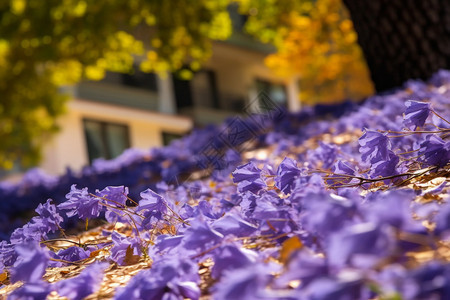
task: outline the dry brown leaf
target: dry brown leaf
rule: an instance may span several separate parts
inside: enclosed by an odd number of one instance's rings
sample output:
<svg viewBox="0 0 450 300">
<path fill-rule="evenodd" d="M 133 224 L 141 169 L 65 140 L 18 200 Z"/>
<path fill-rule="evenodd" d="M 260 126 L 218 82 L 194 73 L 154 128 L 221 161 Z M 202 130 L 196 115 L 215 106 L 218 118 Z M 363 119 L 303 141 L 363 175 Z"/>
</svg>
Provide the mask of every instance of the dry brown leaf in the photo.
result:
<svg viewBox="0 0 450 300">
<path fill-rule="evenodd" d="M 139 262 L 140 258 L 140 256 L 138 255 L 134 255 L 133 253 L 133 249 L 130 244 L 127 248 L 125 257 L 124 261 L 125 265 L 133 265 Z"/>
<path fill-rule="evenodd" d="M 89 256 L 90 258 L 95 257 L 104 249 L 100 248 L 102 249 L 95 250 L 91 252 Z"/>
</svg>

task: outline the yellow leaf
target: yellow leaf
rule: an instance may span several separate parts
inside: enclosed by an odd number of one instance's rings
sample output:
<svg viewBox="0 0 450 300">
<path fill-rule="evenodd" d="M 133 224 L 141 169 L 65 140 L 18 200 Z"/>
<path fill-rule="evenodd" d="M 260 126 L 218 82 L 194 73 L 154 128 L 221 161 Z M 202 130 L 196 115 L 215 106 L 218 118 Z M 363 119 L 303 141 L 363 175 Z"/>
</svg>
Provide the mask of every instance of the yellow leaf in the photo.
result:
<svg viewBox="0 0 450 300">
<path fill-rule="evenodd" d="M 2 272 L 4 273 L 0 273 L 0 282 L 4 282 L 7 278 L 8 277 L 6 272 Z"/>
<path fill-rule="evenodd" d="M 304 246 L 298 237 L 299 236 L 294 236 L 290 238 L 283 242 L 282 247 L 280 251 L 280 260 L 282 263 L 286 263 L 289 259 L 293 252 L 302 248 Z"/>
<path fill-rule="evenodd" d="M 11 10 L 14 14 L 19 15 L 21 15 L 24 11 L 26 7 L 26 1 L 24 0 L 12 0 L 10 4 L 11 4 Z"/>
<path fill-rule="evenodd" d="M 105 69 L 96 65 L 90 65 L 92 66 L 87 66 L 85 69 L 85 74 L 88 79 L 93 80 L 100 80 L 104 77 L 105 73 Z"/>
</svg>

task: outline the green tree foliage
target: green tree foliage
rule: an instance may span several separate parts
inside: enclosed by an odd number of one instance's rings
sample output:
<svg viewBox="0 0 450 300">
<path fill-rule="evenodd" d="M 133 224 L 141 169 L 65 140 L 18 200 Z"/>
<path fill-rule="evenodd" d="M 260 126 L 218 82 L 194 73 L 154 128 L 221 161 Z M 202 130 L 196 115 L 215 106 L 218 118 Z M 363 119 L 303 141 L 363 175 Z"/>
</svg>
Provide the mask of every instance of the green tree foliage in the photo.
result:
<svg viewBox="0 0 450 300">
<path fill-rule="evenodd" d="M 191 69 L 198 69 L 211 52 L 211 39 L 226 39 L 231 33 L 231 23 L 227 10 L 229 0 L 172 0 L 168 1 L 152 0 L 8 0 L 2 0 L 0 4 L 0 138 L 0 168 L 10 168 L 16 162 L 29 167 L 39 160 L 41 146 L 51 133 L 57 130 L 57 117 L 62 114 L 68 97 L 60 93 L 60 86 L 73 84 L 83 79 L 101 80 L 105 71 L 129 72 L 136 56 L 143 56 L 141 68 L 146 71 L 164 72 L 182 68 L 185 63 L 189 63 Z"/>
</svg>

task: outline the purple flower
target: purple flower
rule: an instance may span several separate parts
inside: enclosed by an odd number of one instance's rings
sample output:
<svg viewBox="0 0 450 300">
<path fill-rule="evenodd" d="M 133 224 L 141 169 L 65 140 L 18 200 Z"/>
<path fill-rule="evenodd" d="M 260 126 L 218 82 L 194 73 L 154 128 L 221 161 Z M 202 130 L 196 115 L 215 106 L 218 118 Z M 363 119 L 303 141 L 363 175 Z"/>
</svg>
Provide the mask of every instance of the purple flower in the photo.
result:
<svg viewBox="0 0 450 300">
<path fill-rule="evenodd" d="M 439 137 L 435 135 L 428 135 L 425 141 L 420 144 L 419 156 L 423 156 L 420 160 L 427 164 L 442 167 L 446 165 L 446 164 L 450 162 L 450 142 L 445 142 Z"/>
<path fill-rule="evenodd" d="M 125 206 L 127 198 L 127 196 L 129 192 L 128 188 L 123 186 L 109 186 L 100 191 L 98 189 L 96 192 L 97 197 L 106 198 L 106 202 L 111 205 L 120 207 Z"/>
<path fill-rule="evenodd" d="M 328 277 L 320 278 L 314 281 L 309 285 L 306 293 L 308 294 L 307 299 L 319 300 L 352 299 L 369 299 L 370 295 L 368 289 L 363 286 L 363 277 L 355 272 L 349 271 L 348 274 L 341 274 L 340 278 L 332 278 Z"/>
<path fill-rule="evenodd" d="M 245 193 L 241 195 L 237 195 L 242 197 L 242 199 L 240 203 L 240 207 L 243 213 L 246 217 L 250 218 L 256 207 L 256 202 L 258 198 L 255 194 L 251 193 Z"/>
<path fill-rule="evenodd" d="M 381 226 L 375 223 L 369 222 L 354 225 L 347 227 L 331 236 L 329 244 L 327 248 L 327 254 L 330 264 L 336 266 L 344 266 L 348 264 L 354 266 L 363 268 L 367 267 L 371 267 L 391 253 L 394 248 L 394 238 L 393 234 L 389 228 L 385 226 Z"/>
<path fill-rule="evenodd" d="M 249 191 L 255 194 L 256 194 L 265 187 L 265 184 L 262 179 L 256 179 L 255 181 L 251 181 L 245 180 L 238 183 L 238 191 L 241 193 L 245 193 L 243 192 Z"/>
<path fill-rule="evenodd" d="M 126 287 L 118 289 L 115 296 L 114 300 L 128 300 L 151 299 L 183 299 L 187 298 L 195 300 L 199 299 L 200 295 L 198 268 L 195 263 L 174 258 L 175 259 L 164 259 L 154 262 L 151 269 L 141 271 L 137 275 L 132 278 Z"/>
<path fill-rule="evenodd" d="M 337 155 L 337 147 L 323 142 L 319 141 L 319 147 L 312 151 L 311 150 L 311 155 L 309 157 L 311 162 L 312 161 L 318 168 L 328 169 L 333 166 L 334 161 L 335 162 Z"/>
<path fill-rule="evenodd" d="M 233 182 L 238 184 L 238 189 L 241 194 L 246 191 L 250 191 L 256 195 L 261 189 L 265 187 L 265 183 L 261 178 L 261 170 L 255 166 L 253 162 L 246 163 L 248 164 L 240 166 L 232 173 L 233 177 Z"/>
<path fill-rule="evenodd" d="M 224 275 L 216 286 L 215 291 L 213 294 L 213 299 L 224 300 L 232 299 L 235 300 L 260 299 L 283 299 L 280 297 L 269 297 L 269 290 L 266 288 L 269 282 L 274 277 L 271 274 L 272 268 L 266 265 L 254 264 L 251 268 L 242 268 L 231 270 Z"/>
<path fill-rule="evenodd" d="M 89 192 L 87 188 L 79 189 L 76 188 L 76 184 L 71 186 L 71 191 L 66 195 L 67 201 L 58 205 L 58 209 L 67 210 L 66 214 L 69 218 L 77 214 L 82 220 L 98 217 L 100 213 L 103 209 L 103 207 L 100 203 L 100 198 L 92 196 Z"/>
<path fill-rule="evenodd" d="M 139 256 L 142 254 L 140 242 L 138 238 L 131 238 L 123 235 L 115 231 L 114 231 L 111 236 L 113 242 L 113 246 L 110 251 L 111 251 L 111 257 L 110 255 L 111 260 L 112 260 L 120 265 L 126 264 L 126 259 L 127 249 L 131 249 L 133 256 Z"/>
<path fill-rule="evenodd" d="M 346 175 L 355 176 L 355 171 L 347 162 L 343 162 L 339 159 L 334 165 L 332 169 L 333 175 L 329 176 L 330 179 L 326 181 L 329 184 L 345 184 L 349 183 L 354 179 L 350 177 L 344 179 L 338 174 Z M 333 178 L 333 177 L 339 177 L 334 179 Z"/>
<path fill-rule="evenodd" d="M 324 237 L 332 232 L 340 230 L 346 223 L 351 223 L 356 212 L 356 208 L 353 202 L 343 197 L 332 194 L 323 193 L 312 193 L 308 194 L 304 197 L 303 204 L 304 209 L 302 213 L 303 226 L 307 230 L 314 234 Z"/>
<path fill-rule="evenodd" d="M 378 161 L 372 164 L 371 169 L 368 175 L 372 178 L 381 177 L 385 177 L 394 175 L 398 174 L 397 170 L 397 166 L 400 160 L 398 156 L 393 152 L 392 151 L 388 151 L 388 159 Z"/>
<path fill-rule="evenodd" d="M 277 172 L 277 177 L 275 178 L 276 186 L 285 194 L 289 194 L 293 187 L 295 179 L 300 175 L 300 170 L 297 166 L 297 162 L 291 158 L 285 157 L 279 166 Z"/>
<path fill-rule="evenodd" d="M 108 263 L 96 263 L 89 266 L 85 269 L 78 276 L 66 280 L 60 281 L 56 284 L 56 290 L 60 296 L 67 297 L 72 300 L 80 300 L 90 295 L 99 289 L 101 283 L 103 279 L 103 274 L 104 270 L 108 267 Z"/>
<path fill-rule="evenodd" d="M 249 163 L 240 166 L 236 168 L 236 169 L 233 173 L 232 171 L 233 178 L 233 182 L 238 183 L 245 180 L 249 181 L 253 181 L 260 178 L 261 169 L 257 168 L 253 162 L 249 162 Z"/>
<path fill-rule="evenodd" d="M 155 244 L 152 250 L 157 250 L 154 252 L 169 251 L 175 248 L 180 245 L 183 237 L 183 235 L 171 236 L 173 235 L 159 235 L 156 237 Z"/>
<path fill-rule="evenodd" d="M 212 273 L 213 278 L 219 278 L 224 272 L 240 268 L 244 268 L 249 267 L 256 262 L 257 253 L 243 248 L 240 248 L 236 245 L 227 245 L 221 247 L 214 251 L 214 265 L 212 269 Z"/>
<path fill-rule="evenodd" d="M 439 211 L 435 218 L 436 224 L 435 232 L 437 235 L 441 235 L 445 234 L 446 237 L 450 231 L 450 203 L 447 203 L 443 205 L 443 206 Z"/>
<path fill-rule="evenodd" d="M 39 214 L 39 217 L 32 219 L 41 226 L 45 232 L 55 231 L 59 229 L 59 226 L 63 219 L 58 212 L 56 206 L 50 203 L 52 199 L 48 199 L 45 204 L 39 204 L 35 211 Z"/>
<path fill-rule="evenodd" d="M 302 287 L 306 287 L 308 285 L 313 281 L 318 278 L 323 277 L 330 275 L 330 271 L 326 260 L 322 257 L 314 256 L 306 251 L 297 251 L 289 261 L 288 268 L 282 275 L 278 280 L 281 284 L 286 285 L 293 280 L 301 280 Z"/>
<path fill-rule="evenodd" d="M 212 225 L 213 228 L 219 232 L 224 235 L 232 234 L 239 237 L 248 236 L 257 230 L 256 226 L 244 220 L 238 215 L 235 213 L 228 213 L 216 221 Z"/>
<path fill-rule="evenodd" d="M 414 125 L 414 131 L 418 127 L 422 127 L 425 123 L 425 122 L 429 115 L 430 111 L 430 103 L 414 101 L 410 100 L 405 102 L 406 110 L 404 116 L 404 124 L 410 128 Z"/>
<path fill-rule="evenodd" d="M 49 257 L 48 253 L 44 249 L 40 247 L 38 243 L 29 243 L 25 244 L 15 245 L 15 250 L 18 256 L 18 258 L 15 263 L 11 270 L 11 281 L 14 282 L 18 281 L 31 282 L 36 282 L 40 281 L 45 272 L 48 263 Z"/>
<path fill-rule="evenodd" d="M 190 250 L 195 249 L 199 249 L 204 250 L 218 243 L 223 239 L 223 235 L 214 229 L 205 221 L 197 220 L 191 221 L 191 226 L 185 230 L 185 236 L 183 239 L 183 244 L 185 248 Z"/>
<path fill-rule="evenodd" d="M 360 152 L 362 155 L 362 160 L 367 162 L 367 161 L 373 164 L 381 160 L 385 161 L 389 159 L 389 150 L 391 150 L 391 143 L 386 135 L 376 131 L 366 130 L 359 140 L 360 148 Z"/>
<path fill-rule="evenodd" d="M 379 287 L 385 295 L 392 295 L 399 294 L 402 289 L 408 270 L 400 264 L 390 264 L 383 269 L 380 273 L 374 275 L 376 281 L 379 285 Z M 404 296 L 406 295 L 401 295 Z"/>
<path fill-rule="evenodd" d="M 150 211 L 159 211 L 163 213 L 167 212 L 167 205 L 163 197 L 150 189 L 145 190 L 147 191 L 141 192 L 140 196 L 142 198 L 139 202 L 138 210 L 145 210 L 143 209 Z"/>
<path fill-rule="evenodd" d="M 288 207 L 284 205 L 284 201 L 278 197 L 278 196 L 273 190 L 262 195 L 257 201 L 257 205 L 252 216 L 251 217 L 254 221 L 259 223 L 259 229 L 265 234 L 273 233 L 290 232 L 293 230 L 293 227 L 297 227 L 296 223 L 292 222 Z"/>
<path fill-rule="evenodd" d="M 197 215 L 201 214 L 209 218 L 213 219 L 217 219 L 222 216 L 222 212 L 218 211 L 215 212 L 214 210 L 217 210 L 217 206 L 216 208 L 208 201 L 204 200 L 200 200 L 195 208 L 195 215 Z"/>
<path fill-rule="evenodd" d="M 57 252 L 57 258 L 67 261 L 74 262 L 79 261 L 85 259 L 89 257 L 89 251 L 87 251 L 79 247 L 75 246 L 74 246 L 69 247 L 69 248 L 61 250 Z"/>
<path fill-rule="evenodd" d="M 386 224 L 402 230 L 418 229 L 417 228 L 418 223 L 413 221 L 410 206 L 415 196 L 413 191 L 409 190 L 393 190 L 395 191 L 383 192 L 379 192 L 372 194 L 371 200 L 362 212 L 368 220 L 381 224 Z"/>
<path fill-rule="evenodd" d="M 47 282 L 43 281 L 36 281 L 38 282 L 26 283 L 21 287 L 13 291 L 8 297 L 9 300 L 43 300 L 47 299 L 47 295 L 51 292 L 51 287 Z"/>
<path fill-rule="evenodd" d="M 116 221 L 122 222 L 126 222 L 127 218 L 123 216 L 123 212 L 120 209 L 126 207 L 127 196 L 129 192 L 127 187 L 121 186 L 109 186 L 101 191 L 96 190 L 96 195 L 102 199 L 102 201 L 111 206 L 120 208 L 119 209 L 109 208 L 109 206 L 106 210 L 105 217 L 108 222 L 113 223 L 118 222 Z"/>
<path fill-rule="evenodd" d="M 353 175 L 351 176 L 355 175 L 355 170 L 346 162 L 340 160 L 336 162 L 332 169 L 332 172 L 338 174 Z"/>
<path fill-rule="evenodd" d="M 140 193 L 141 199 L 137 208 L 138 211 L 157 212 L 161 214 L 166 213 L 167 211 L 167 204 L 163 197 L 150 189 L 148 189 Z"/>
<path fill-rule="evenodd" d="M 145 229 L 149 229 L 159 220 L 163 219 L 163 214 L 167 213 L 168 208 L 168 204 L 162 196 L 156 193 L 150 189 L 148 189 L 140 194 L 142 199 L 139 202 L 137 209 L 138 212 L 143 212 L 143 215 L 145 218 L 142 223 L 142 225 Z"/>
<path fill-rule="evenodd" d="M 417 269 L 408 272 L 402 287 L 402 294 L 405 299 L 450 299 L 450 264 L 434 261 L 433 261 L 421 266 Z"/>
<path fill-rule="evenodd" d="M 14 248 L 14 244 L 9 244 L 5 241 L 1 241 L 0 244 L 0 271 L 1 273 L 4 268 L 5 267 L 9 267 L 13 265 L 17 258 L 17 254 Z"/>
<path fill-rule="evenodd" d="M 19 244 L 33 242 L 39 242 L 44 236 L 45 238 L 45 231 L 42 230 L 42 228 L 41 224 L 33 222 L 26 223 L 23 227 L 15 229 L 14 231 L 11 235 L 10 240 L 12 244 Z"/>
</svg>

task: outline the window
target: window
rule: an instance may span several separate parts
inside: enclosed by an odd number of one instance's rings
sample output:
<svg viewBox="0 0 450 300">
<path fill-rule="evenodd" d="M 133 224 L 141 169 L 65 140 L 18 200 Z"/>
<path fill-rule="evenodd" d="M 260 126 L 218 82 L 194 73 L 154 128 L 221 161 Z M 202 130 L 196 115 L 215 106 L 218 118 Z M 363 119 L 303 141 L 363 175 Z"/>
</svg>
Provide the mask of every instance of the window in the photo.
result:
<svg viewBox="0 0 450 300">
<path fill-rule="evenodd" d="M 115 84 L 122 85 L 128 87 L 136 88 L 150 91 L 157 92 L 157 78 L 155 73 L 146 73 L 141 71 L 137 65 L 134 65 L 131 73 L 124 73 L 106 72 L 105 76 L 102 82 Z"/>
<path fill-rule="evenodd" d="M 256 88 L 258 93 L 264 91 L 270 99 L 272 101 L 281 106 L 286 107 L 287 105 L 287 94 L 285 86 L 282 84 L 278 84 L 272 83 L 268 81 L 256 79 Z"/>
<path fill-rule="evenodd" d="M 193 79 L 187 80 L 180 79 L 175 73 L 173 77 L 173 81 L 175 96 L 177 104 L 177 108 L 189 108 L 193 107 L 212 108 L 220 108 L 216 78 L 214 71 L 208 70 L 201 70 L 194 73 Z"/>
<path fill-rule="evenodd" d="M 88 119 L 84 119 L 83 123 L 86 141 L 89 160 L 90 163 L 97 158 L 111 159 L 118 156 L 126 149 L 130 147 L 128 128 L 128 126 L 122 124 L 118 124 L 99 121 Z"/>
<path fill-rule="evenodd" d="M 162 132 L 163 145 L 168 145 L 174 140 L 181 138 L 184 135 L 179 134 L 166 132 Z"/>
</svg>

